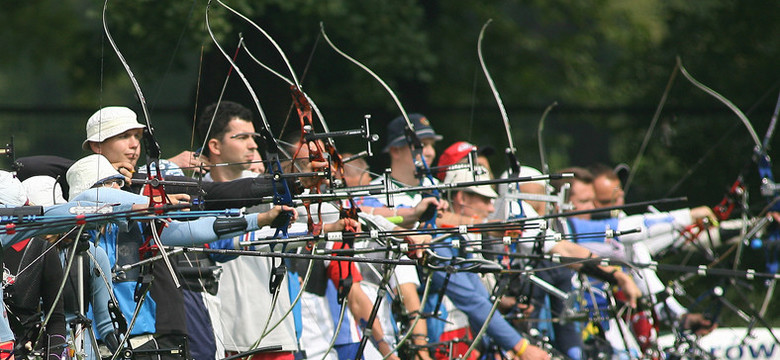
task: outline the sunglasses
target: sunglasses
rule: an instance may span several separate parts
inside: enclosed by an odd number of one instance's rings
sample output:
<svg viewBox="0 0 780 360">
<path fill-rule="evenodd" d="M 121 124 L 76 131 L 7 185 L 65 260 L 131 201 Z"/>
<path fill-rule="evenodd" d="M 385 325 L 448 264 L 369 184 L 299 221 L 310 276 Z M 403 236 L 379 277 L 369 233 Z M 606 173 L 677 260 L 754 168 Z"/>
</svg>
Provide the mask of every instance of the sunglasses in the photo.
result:
<svg viewBox="0 0 780 360">
<path fill-rule="evenodd" d="M 117 184 L 119 188 L 123 188 L 125 185 L 125 179 L 121 178 L 112 178 L 114 179 L 109 179 L 95 185 L 95 187 L 101 186 L 104 187 L 111 187 L 115 184 Z"/>
</svg>

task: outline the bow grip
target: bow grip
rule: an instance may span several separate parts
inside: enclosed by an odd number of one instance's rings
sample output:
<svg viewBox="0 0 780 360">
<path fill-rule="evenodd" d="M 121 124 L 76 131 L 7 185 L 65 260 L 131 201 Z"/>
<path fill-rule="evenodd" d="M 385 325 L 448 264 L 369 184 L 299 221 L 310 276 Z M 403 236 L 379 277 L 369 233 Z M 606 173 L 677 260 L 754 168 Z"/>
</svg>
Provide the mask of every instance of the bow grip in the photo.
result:
<svg viewBox="0 0 780 360">
<path fill-rule="evenodd" d="M 429 204 L 425 211 L 420 215 L 419 220 L 420 221 L 427 224 L 428 222 L 436 217 L 437 213 L 437 209 L 436 205 L 432 204 Z"/>
<path fill-rule="evenodd" d="M 271 223 L 270 227 L 277 229 L 274 235 L 274 239 L 281 233 L 284 239 L 288 237 L 288 229 L 291 220 L 293 216 L 293 211 L 287 210 L 281 212 Z"/>
<path fill-rule="evenodd" d="M 275 294 L 277 289 L 281 284 L 287 271 L 286 264 L 282 264 L 277 267 L 274 267 L 270 275 L 269 286 L 270 293 Z"/>
</svg>

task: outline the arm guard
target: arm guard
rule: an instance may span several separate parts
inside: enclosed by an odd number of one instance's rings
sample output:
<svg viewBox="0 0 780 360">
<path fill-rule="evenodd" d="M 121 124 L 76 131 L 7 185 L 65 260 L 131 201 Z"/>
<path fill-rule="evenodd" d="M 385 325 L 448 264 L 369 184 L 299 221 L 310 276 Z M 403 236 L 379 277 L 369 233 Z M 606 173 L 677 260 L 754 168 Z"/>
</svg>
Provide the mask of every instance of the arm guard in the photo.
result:
<svg viewBox="0 0 780 360">
<path fill-rule="evenodd" d="M 230 218 L 218 218 L 214 220 L 213 227 L 214 233 L 218 236 L 220 236 L 231 233 L 238 232 L 246 230 L 247 226 L 247 220 L 243 217 L 232 217 Z"/>
</svg>

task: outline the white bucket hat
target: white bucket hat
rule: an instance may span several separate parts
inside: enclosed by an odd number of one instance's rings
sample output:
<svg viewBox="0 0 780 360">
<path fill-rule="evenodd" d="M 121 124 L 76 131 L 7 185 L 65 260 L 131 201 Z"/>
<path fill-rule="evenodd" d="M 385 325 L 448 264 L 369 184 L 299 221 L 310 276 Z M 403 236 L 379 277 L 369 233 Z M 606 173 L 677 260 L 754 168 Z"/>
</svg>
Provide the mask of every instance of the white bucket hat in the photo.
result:
<svg viewBox="0 0 780 360">
<path fill-rule="evenodd" d="M 48 176 L 34 176 L 22 181 L 22 184 L 26 191 L 29 202 L 33 205 L 50 206 L 57 204 L 61 204 L 66 202 L 63 197 L 62 188 L 55 178 Z"/>
<path fill-rule="evenodd" d="M 86 127 L 87 138 L 82 144 L 83 150 L 89 150 L 88 142 L 95 142 L 99 143 L 109 138 L 120 134 L 128 130 L 135 129 L 145 128 L 146 126 L 138 122 L 136 113 L 127 107 L 113 106 L 102 108 L 93 114 L 88 120 Z"/>
<path fill-rule="evenodd" d="M 73 199 L 84 191 L 94 186 L 94 185 L 107 179 L 120 178 L 124 179 L 124 176 L 116 170 L 107 158 L 99 154 L 92 154 L 77 161 L 69 168 L 66 174 L 66 178 L 69 185 L 69 199 Z"/>
<path fill-rule="evenodd" d="M 543 175 L 538 169 L 528 166 L 521 166 L 519 173 L 516 177 L 524 177 L 539 176 Z M 533 181 L 526 181 L 519 184 L 536 184 L 540 185 L 544 187 L 546 191 L 551 192 L 552 190 L 548 180 L 537 180 Z M 513 183 L 506 183 L 502 184 L 498 184 L 498 190 L 499 196 L 503 196 L 507 194 L 509 186 L 513 187 L 516 185 Z M 509 177 L 509 173 L 508 170 L 503 172 L 500 176 L 501 179 L 505 179 Z"/>
<path fill-rule="evenodd" d="M 27 201 L 27 194 L 21 182 L 11 172 L 0 170 L 0 204 L 3 204 L 14 207 L 23 206 Z"/>
<path fill-rule="evenodd" d="M 474 167 L 478 175 L 473 175 L 469 169 L 460 169 L 448 171 L 443 182 L 448 184 L 457 183 L 479 181 L 490 180 L 487 170 L 483 167 Z M 493 189 L 490 185 L 479 185 L 477 186 L 470 186 L 459 188 L 455 188 L 460 190 L 473 193 L 492 199 L 498 198 L 498 194 Z"/>
</svg>

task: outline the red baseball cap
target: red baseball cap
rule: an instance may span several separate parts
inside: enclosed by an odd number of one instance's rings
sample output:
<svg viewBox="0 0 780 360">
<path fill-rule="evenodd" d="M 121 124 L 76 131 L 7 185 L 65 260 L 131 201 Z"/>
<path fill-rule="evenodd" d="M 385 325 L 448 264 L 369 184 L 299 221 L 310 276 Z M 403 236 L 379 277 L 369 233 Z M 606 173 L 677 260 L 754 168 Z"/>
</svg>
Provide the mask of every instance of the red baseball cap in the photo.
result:
<svg viewBox="0 0 780 360">
<path fill-rule="evenodd" d="M 476 148 L 476 146 L 466 141 L 459 141 L 449 146 L 441 155 L 438 162 L 438 167 L 446 167 L 458 163 L 462 159 L 467 156 L 469 152 Z M 444 180 L 447 169 L 445 168 L 438 170 L 437 176 L 440 180 Z"/>
</svg>

